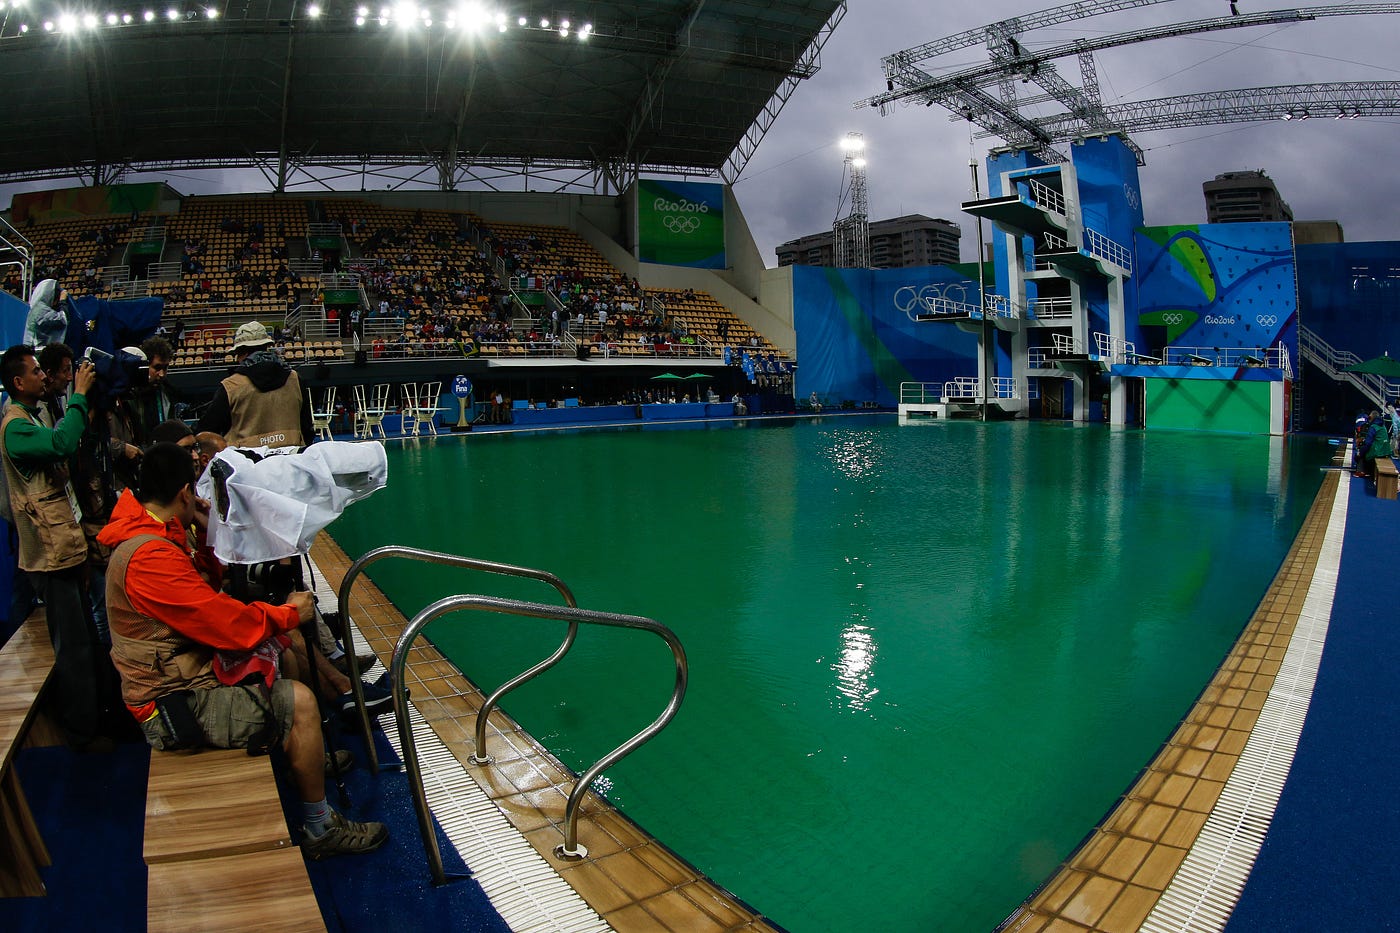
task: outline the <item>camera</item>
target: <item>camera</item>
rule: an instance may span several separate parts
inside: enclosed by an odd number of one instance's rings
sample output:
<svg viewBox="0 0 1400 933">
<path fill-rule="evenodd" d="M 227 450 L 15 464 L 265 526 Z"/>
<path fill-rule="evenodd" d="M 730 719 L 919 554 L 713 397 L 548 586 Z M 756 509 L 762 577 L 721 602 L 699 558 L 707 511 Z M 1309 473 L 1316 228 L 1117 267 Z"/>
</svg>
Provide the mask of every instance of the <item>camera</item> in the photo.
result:
<svg viewBox="0 0 1400 933">
<path fill-rule="evenodd" d="M 101 362 L 110 361 L 114 359 L 114 355 L 94 346 L 89 346 L 84 350 L 83 357 L 95 365 Z"/>
</svg>

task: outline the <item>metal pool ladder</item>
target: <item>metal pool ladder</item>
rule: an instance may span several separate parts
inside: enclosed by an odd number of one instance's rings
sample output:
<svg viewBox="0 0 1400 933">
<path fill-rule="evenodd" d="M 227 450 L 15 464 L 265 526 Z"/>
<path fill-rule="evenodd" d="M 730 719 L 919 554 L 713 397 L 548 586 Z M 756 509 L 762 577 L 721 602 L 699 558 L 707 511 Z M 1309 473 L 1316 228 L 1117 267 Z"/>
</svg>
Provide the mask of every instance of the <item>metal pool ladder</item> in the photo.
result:
<svg viewBox="0 0 1400 933">
<path fill-rule="evenodd" d="M 688 666 L 684 649 L 676 635 L 667 626 L 645 617 L 579 609 L 571 590 L 554 574 L 541 570 L 403 546 L 386 546 L 371 550 L 352 563 L 339 588 L 339 607 L 345 622 L 350 623 L 350 595 L 354 582 L 369 565 L 384 558 L 395 557 L 541 581 L 554 587 L 565 602 L 564 606 L 469 594 L 445 597 L 424 608 L 408 624 L 397 642 L 389 667 L 395 717 L 421 834 L 434 885 L 446 881 L 440 850 L 428 808 L 419 759 L 409 719 L 408 698 L 403 676 L 410 648 L 426 625 L 445 614 L 471 610 L 567 622 L 568 626 L 563 642 L 546 658 L 501 685 L 487 696 L 476 716 L 474 764 L 491 764 L 492 758 L 483 755 L 489 714 L 506 694 L 556 665 L 573 646 L 580 623 L 644 630 L 659 636 L 670 648 L 675 662 L 675 682 L 670 699 L 661 714 L 650 724 L 595 762 L 577 780 L 566 802 L 564 843 L 554 848 L 556 857 L 567 859 L 585 858 L 588 850 L 577 841 L 577 816 L 582 798 L 601 773 L 654 737 L 675 717 L 687 688 Z M 346 653 L 372 772 L 380 769 L 363 698 L 355 652 Z"/>
</svg>

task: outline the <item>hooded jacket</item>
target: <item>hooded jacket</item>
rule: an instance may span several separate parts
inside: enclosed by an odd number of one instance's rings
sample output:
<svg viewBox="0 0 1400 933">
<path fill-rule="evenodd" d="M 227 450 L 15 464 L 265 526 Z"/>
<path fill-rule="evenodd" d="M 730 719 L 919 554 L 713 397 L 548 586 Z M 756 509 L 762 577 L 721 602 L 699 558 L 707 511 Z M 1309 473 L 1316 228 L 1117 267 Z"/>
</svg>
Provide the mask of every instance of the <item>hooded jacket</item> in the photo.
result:
<svg viewBox="0 0 1400 933">
<path fill-rule="evenodd" d="M 155 698 L 177 690 L 219 686 L 201 665 L 189 665 L 184 659 L 213 654 L 209 649 L 249 652 L 271 637 L 295 629 L 299 623 L 296 607 L 255 602 L 246 604 L 216 589 L 223 570 L 203 542 L 197 553 L 190 553 L 185 529 L 174 519 L 162 524 L 127 490 L 121 494 L 110 520 L 97 537 L 99 542 L 115 550 L 128 540 L 147 534 L 159 537 L 136 545 L 122 572 L 109 572 L 107 583 L 109 622 L 113 638 L 112 658 L 123 680 L 123 700 L 141 722 L 155 713 Z"/>
<path fill-rule="evenodd" d="M 68 322 L 66 311 L 57 308 L 59 292 L 58 282 L 53 279 L 44 279 L 35 286 L 31 295 L 30 310 L 26 320 L 22 342 L 37 349 L 48 344 L 62 342 L 65 338 Z"/>
<path fill-rule="evenodd" d="M 198 432 L 210 431 L 224 436 L 228 443 L 235 446 L 260 447 L 301 446 L 312 442 L 314 434 L 309 400 L 302 391 L 299 378 L 273 350 L 265 349 L 252 353 L 242 361 L 231 375 L 222 380 L 208 409 L 198 425 Z"/>
</svg>

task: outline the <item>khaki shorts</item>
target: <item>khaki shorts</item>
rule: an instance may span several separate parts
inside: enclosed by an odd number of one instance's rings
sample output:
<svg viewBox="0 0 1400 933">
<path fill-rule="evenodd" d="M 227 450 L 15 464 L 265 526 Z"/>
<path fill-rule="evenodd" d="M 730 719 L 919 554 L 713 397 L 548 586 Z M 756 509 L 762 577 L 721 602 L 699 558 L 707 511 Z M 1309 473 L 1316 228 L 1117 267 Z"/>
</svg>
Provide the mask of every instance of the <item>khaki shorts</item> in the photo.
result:
<svg viewBox="0 0 1400 933">
<path fill-rule="evenodd" d="M 243 748 L 264 730 L 270 711 L 280 726 L 278 743 L 291 731 L 294 712 L 293 680 L 277 680 L 270 691 L 270 699 L 257 687 L 225 686 L 193 691 L 191 699 L 192 710 L 204 733 L 204 745 L 220 748 Z M 141 724 L 147 742 L 154 750 L 165 750 L 170 743 L 170 733 L 161 716 L 157 715 Z"/>
</svg>

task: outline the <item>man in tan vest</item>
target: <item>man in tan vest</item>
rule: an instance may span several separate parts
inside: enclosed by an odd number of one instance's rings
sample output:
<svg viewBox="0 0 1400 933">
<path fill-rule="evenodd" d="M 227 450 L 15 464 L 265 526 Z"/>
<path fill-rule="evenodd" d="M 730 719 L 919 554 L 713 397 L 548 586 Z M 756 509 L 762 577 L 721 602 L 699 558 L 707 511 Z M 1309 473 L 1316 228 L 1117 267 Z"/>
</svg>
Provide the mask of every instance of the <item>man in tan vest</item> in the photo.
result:
<svg viewBox="0 0 1400 933">
<path fill-rule="evenodd" d="M 45 604 L 46 619 L 55 653 L 52 711 L 74 749 L 96 751 L 110 750 L 111 741 L 98 735 L 104 693 L 113 681 L 91 612 L 84 578 L 89 548 L 79 523 L 83 517 L 69 477 L 67 459 L 75 453 L 88 422 L 87 394 L 93 386 L 96 368 L 85 359 L 73 378 L 74 392 L 58 424 L 50 426 L 40 408 L 48 386 L 31 346 L 18 344 L 0 355 L 0 375 L 11 398 L 0 421 L 0 450 L 10 507 L 18 537 L 18 567 L 26 573 Z"/>
<path fill-rule="evenodd" d="M 254 321 L 240 326 L 235 334 L 233 349 L 237 362 L 234 372 L 221 382 L 209 407 L 199 423 L 197 432 L 207 431 L 223 435 L 229 445 L 241 447 L 301 447 L 314 441 L 310 399 L 303 393 L 298 376 L 273 350 L 271 337 L 261 323 Z"/>
<path fill-rule="evenodd" d="M 303 806 L 303 853 L 310 859 L 374 851 L 388 839 L 383 823 L 350 821 L 326 805 L 321 719 L 315 698 L 305 684 L 286 678 L 224 686 L 213 668 L 214 651 L 250 652 L 274 636 L 293 631 L 313 617 L 313 596 L 308 591 L 292 592 L 284 603 L 242 602 L 216 589 L 223 569 L 205 543 L 209 504 L 194 494 L 195 468 L 188 449 L 163 441 L 145 452 L 139 477 L 140 498 L 124 490 L 99 540 L 113 550 L 107 578 L 107 600 L 112 636 L 112 658 L 122 679 L 122 697 L 152 748 L 162 750 L 194 746 L 261 749 L 280 742 Z M 191 554 L 188 532 L 193 527 L 199 547 Z"/>
</svg>

